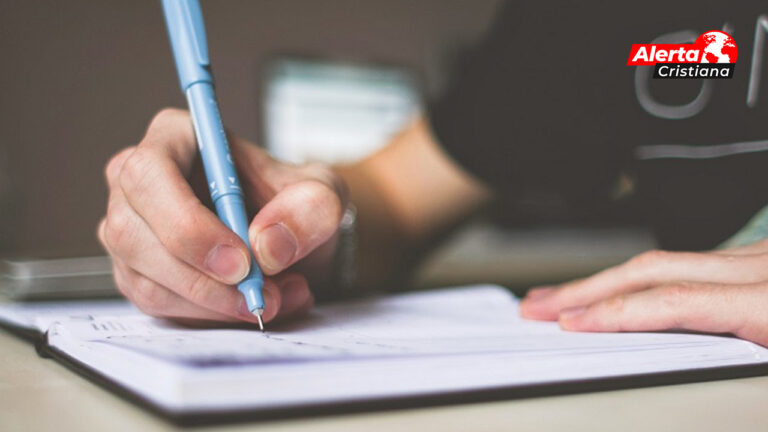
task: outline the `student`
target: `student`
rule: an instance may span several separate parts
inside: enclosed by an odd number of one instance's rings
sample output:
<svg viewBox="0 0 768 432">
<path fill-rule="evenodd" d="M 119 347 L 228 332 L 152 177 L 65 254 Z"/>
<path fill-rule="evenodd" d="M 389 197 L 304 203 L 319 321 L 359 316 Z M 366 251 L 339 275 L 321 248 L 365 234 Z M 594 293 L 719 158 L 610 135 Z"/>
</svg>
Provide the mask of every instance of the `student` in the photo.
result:
<svg viewBox="0 0 768 432">
<path fill-rule="evenodd" d="M 532 290 L 521 305 L 524 317 L 558 321 L 566 329 L 584 331 L 633 331 L 675 328 L 736 335 L 768 346 L 768 240 L 730 249 L 714 250 L 768 203 L 767 99 L 746 105 L 752 48 L 757 18 L 768 13 L 763 3 L 695 2 L 644 2 L 634 7 L 622 2 L 522 2 L 504 7 L 487 39 L 458 62 L 443 96 L 377 154 L 351 166 L 291 165 L 276 162 L 257 146 L 232 136 L 230 142 L 251 208 L 257 210 L 250 226 L 251 247 L 265 275 L 266 321 L 305 313 L 333 282 L 339 263 L 339 223 L 350 201 L 357 210 L 356 286 L 386 285 L 405 277 L 419 256 L 435 240 L 491 201 L 504 214 L 514 214 L 525 196 L 543 196 L 569 213 L 604 221 L 623 202 L 633 202 L 633 214 L 653 227 L 663 248 L 703 252 L 651 251 L 583 280 Z M 254 321 L 233 285 L 245 275 L 249 266 L 246 246 L 207 208 L 190 118 L 186 112 L 167 108 L 155 116 L 140 143 L 115 155 L 105 169 L 110 192 L 107 213 L 97 232 L 113 259 L 115 280 L 122 293 L 147 313 L 187 321 Z M 652 80 L 625 64 L 631 44 L 688 37 L 724 27 L 737 38 L 740 56 L 731 80 Z M 631 191 L 629 201 L 617 199 L 617 190 Z"/>
</svg>

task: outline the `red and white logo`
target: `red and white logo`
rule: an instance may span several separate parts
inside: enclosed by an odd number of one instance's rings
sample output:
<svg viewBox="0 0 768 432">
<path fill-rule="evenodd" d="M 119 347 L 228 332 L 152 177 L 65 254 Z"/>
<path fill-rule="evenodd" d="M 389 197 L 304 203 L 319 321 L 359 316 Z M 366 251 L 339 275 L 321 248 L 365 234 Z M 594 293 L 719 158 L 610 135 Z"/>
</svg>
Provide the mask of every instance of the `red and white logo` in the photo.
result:
<svg viewBox="0 0 768 432">
<path fill-rule="evenodd" d="M 731 78 L 738 55 L 738 48 L 733 38 L 727 33 L 717 30 L 713 30 L 704 33 L 698 37 L 694 43 L 686 44 L 633 44 L 627 63 L 628 66 L 655 66 L 654 78 Z"/>
</svg>

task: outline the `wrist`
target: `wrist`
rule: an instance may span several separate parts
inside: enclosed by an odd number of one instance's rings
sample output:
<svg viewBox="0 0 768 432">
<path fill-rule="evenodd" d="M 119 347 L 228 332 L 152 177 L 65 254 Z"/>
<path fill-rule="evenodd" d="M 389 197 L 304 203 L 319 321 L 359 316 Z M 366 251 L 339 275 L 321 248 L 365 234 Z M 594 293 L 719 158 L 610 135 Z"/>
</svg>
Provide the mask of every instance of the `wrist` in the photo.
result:
<svg viewBox="0 0 768 432">
<path fill-rule="evenodd" d="M 354 290 L 355 285 L 357 268 L 356 264 L 357 244 L 357 212 L 355 206 L 350 204 L 345 210 L 335 237 L 333 251 L 327 259 L 324 276 L 315 281 L 313 291 L 316 297 L 320 301 L 353 296 L 360 293 Z"/>
</svg>

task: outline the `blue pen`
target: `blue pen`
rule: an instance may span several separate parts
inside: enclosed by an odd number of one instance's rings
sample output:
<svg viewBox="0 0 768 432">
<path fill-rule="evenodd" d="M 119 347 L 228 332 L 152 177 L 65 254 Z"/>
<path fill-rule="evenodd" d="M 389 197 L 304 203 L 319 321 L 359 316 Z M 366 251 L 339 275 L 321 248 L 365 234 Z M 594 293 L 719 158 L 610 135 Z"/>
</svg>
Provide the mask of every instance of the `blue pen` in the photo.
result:
<svg viewBox="0 0 768 432">
<path fill-rule="evenodd" d="M 201 7 L 198 0 L 162 0 L 162 4 L 172 48 L 182 90 L 186 97 L 193 121 L 196 136 L 210 192 L 219 218 L 248 245 L 248 225 L 246 217 L 243 195 L 228 144 L 215 96 Z M 262 293 L 263 276 L 251 251 L 251 267 L 249 273 L 238 285 L 238 289 L 245 298 L 249 311 L 257 317 L 261 330 L 264 330 L 262 319 L 264 304 Z"/>
</svg>

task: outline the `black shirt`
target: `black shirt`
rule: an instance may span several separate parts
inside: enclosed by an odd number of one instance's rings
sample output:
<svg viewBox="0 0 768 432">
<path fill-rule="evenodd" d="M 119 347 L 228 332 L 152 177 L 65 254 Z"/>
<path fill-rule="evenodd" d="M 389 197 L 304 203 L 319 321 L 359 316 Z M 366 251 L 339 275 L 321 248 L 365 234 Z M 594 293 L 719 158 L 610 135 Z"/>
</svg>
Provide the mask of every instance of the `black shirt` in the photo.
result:
<svg viewBox="0 0 768 432">
<path fill-rule="evenodd" d="M 496 190 L 501 214 L 525 214 L 526 202 L 551 203 L 541 208 L 556 208 L 583 219 L 612 217 L 619 206 L 653 225 L 662 247 L 674 249 L 711 248 L 737 231 L 754 213 L 768 203 L 768 42 L 756 58 L 763 63 L 762 73 L 752 79 L 757 82 L 756 103 L 746 104 L 758 18 L 768 16 L 768 2 L 612 2 L 514 2 L 501 7 L 494 27 L 480 45 L 461 56 L 441 97 L 430 105 L 429 114 L 434 133 L 448 153 L 464 167 Z M 719 28 L 734 36 L 739 54 L 732 80 L 652 80 L 652 69 L 625 66 L 633 43 L 689 43 L 703 32 Z M 622 184 L 634 184 L 630 199 L 616 203 Z"/>
</svg>

